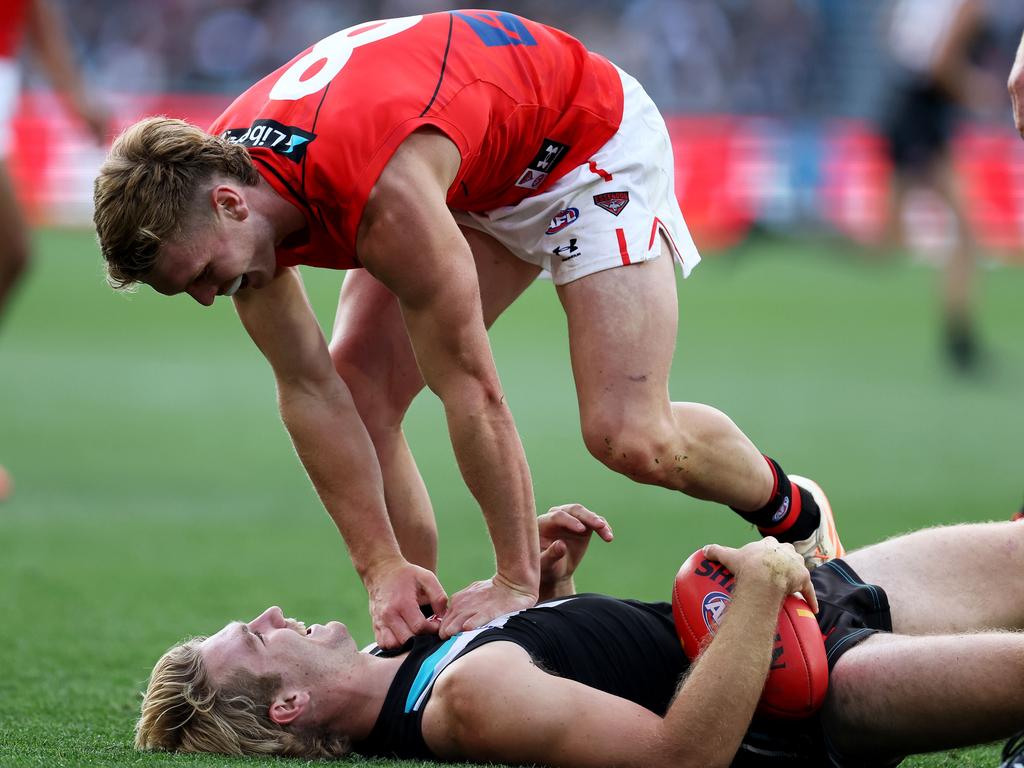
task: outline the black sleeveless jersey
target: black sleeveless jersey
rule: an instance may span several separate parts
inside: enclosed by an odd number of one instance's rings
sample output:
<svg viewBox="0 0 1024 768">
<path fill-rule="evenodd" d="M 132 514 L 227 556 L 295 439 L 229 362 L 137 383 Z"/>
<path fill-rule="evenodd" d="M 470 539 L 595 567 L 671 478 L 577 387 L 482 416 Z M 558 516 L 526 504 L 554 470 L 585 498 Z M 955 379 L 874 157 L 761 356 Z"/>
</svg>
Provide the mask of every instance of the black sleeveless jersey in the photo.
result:
<svg viewBox="0 0 1024 768">
<path fill-rule="evenodd" d="M 367 739 L 353 746 L 361 755 L 403 758 L 436 759 L 427 746 L 421 734 L 422 714 L 438 676 L 449 663 L 485 644 L 497 641 L 513 642 L 526 650 L 538 666 L 550 674 L 564 677 L 632 701 L 663 716 L 689 663 L 675 631 L 670 603 L 650 603 L 586 594 L 545 602 L 533 608 L 499 617 L 483 627 L 441 641 L 435 636 L 416 637 L 389 690 L 375 727 Z"/>
</svg>

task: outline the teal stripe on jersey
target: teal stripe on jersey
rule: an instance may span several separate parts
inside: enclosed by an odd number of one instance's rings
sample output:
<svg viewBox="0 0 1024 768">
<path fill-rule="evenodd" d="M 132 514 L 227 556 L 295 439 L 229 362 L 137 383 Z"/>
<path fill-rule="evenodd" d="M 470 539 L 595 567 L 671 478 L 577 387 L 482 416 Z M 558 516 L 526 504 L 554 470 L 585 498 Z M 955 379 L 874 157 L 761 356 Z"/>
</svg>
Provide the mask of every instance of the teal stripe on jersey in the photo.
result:
<svg viewBox="0 0 1024 768">
<path fill-rule="evenodd" d="M 408 693 L 404 709 L 405 713 L 411 712 L 417 699 L 431 681 L 435 668 L 448 652 L 458 636 L 457 634 L 444 643 L 422 663 Z"/>
</svg>

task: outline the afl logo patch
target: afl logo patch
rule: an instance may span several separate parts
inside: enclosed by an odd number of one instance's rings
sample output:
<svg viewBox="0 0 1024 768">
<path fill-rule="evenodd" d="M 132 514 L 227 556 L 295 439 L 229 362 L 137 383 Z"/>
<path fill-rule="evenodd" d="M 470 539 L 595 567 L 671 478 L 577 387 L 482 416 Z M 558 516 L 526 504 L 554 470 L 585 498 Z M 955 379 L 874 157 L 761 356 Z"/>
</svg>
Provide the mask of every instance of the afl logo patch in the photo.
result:
<svg viewBox="0 0 1024 768">
<path fill-rule="evenodd" d="M 628 191 L 613 192 L 604 193 L 593 196 L 593 203 L 616 216 L 620 214 L 629 203 L 629 195 Z"/>
<path fill-rule="evenodd" d="M 548 228 L 545 232 L 546 235 L 551 235 L 561 231 L 576 221 L 579 216 L 579 209 L 572 207 L 560 211 L 553 217 Z"/>
<path fill-rule="evenodd" d="M 726 592 L 709 592 L 704 598 L 702 605 L 702 615 L 708 630 L 712 635 L 716 633 L 720 622 L 732 598 Z"/>
</svg>

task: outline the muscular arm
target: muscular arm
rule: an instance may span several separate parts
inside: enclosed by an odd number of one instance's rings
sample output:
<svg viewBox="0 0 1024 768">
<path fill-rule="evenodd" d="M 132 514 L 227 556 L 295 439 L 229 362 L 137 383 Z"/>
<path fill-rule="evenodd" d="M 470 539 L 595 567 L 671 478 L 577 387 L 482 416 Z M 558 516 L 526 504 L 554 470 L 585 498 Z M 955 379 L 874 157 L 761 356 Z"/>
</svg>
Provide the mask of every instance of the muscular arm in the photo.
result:
<svg viewBox="0 0 1024 768">
<path fill-rule="evenodd" d="M 562 768 L 607 768 L 614 765 L 641 768 L 711 768 L 730 765 L 750 722 L 768 673 L 778 612 L 786 591 L 770 584 L 752 581 L 740 585 L 716 637 L 687 675 L 664 719 L 637 704 L 569 680 L 549 675 L 534 666 L 523 649 L 508 643 L 491 643 L 453 663 L 440 679 L 424 717 L 424 736 L 433 750 L 446 759 L 540 764 Z"/>
<path fill-rule="evenodd" d="M 416 584 L 396 584 L 388 575 L 404 571 L 410 576 L 416 574 L 430 591 L 427 595 L 438 611 L 443 610 L 442 592 L 430 573 L 409 565 L 402 556 L 386 512 L 380 469 L 372 443 L 354 405 L 349 390 L 332 365 L 321 330 L 310 307 L 297 271 L 291 268 L 280 272 L 268 287 L 240 292 L 235 298 L 236 309 L 249 334 L 271 364 L 277 383 L 279 409 L 297 452 L 321 500 L 345 540 L 353 562 L 370 594 L 378 643 L 389 646 L 402 643 L 410 633 L 422 630 L 423 618 L 417 606 Z M 404 589 L 408 594 L 393 594 Z"/>
<path fill-rule="evenodd" d="M 465 482 L 482 509 L 494 545 L 497 561 L 496 584 L 526 599 L 516 606 L 502 606 L 502 610 L 525 607 L 537 598 L 539 558 L 531 478 L 522 447 L 495 368 L 484 324 L 473 256 L 445 204 L 445 193 L 458 167 L 449 154 L 455 146 L 436 134 L 415 134 L 400 147 L 377 182 L 360 225 L 357 248 L 364 266 L 397 296 L 424 382 L 442 401 L 455 454 Z M 456 619 L 474 626 L 494 615 L 459 614 L 455 598 L 444 628 L 457 632 Z"/>
</svg>

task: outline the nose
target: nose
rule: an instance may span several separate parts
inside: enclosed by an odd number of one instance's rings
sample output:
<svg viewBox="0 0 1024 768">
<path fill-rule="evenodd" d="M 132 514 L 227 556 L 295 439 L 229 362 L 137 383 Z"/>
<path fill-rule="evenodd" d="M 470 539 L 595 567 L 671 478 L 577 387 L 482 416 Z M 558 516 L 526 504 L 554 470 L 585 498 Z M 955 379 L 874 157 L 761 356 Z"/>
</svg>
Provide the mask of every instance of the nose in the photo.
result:
<svg viewBox="0 0 1024 768">
<path fill-rule="evenodd" d="M 270 629 L 277 629 L 287 627 L 281 607 L 276 606 L 272 606 L 250 622 L 249 627 L 258 631 L 264 631 Z"/>
<path fill-rule="evenodd" d="M 212 306 L 216 295 L 216 288 L 208 285 L 194 285 L 186 291 L 194 300 L 204 306 Z"/>
</svg>

